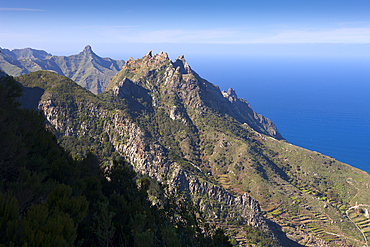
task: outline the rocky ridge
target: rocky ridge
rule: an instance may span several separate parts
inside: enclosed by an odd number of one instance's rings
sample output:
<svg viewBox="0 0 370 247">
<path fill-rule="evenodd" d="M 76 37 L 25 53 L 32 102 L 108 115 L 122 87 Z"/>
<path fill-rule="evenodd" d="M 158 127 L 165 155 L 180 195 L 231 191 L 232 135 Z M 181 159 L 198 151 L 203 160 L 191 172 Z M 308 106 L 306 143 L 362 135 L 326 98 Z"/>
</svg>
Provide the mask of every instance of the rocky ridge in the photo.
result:
<svg viewBox="0 0 370 247">
<path fill-rule="evenodd" d="M 58 80 L 63 81 L 63 77 L 47 72 L 32 73 L 18 78 L 22 84 L 30 80 L 39 81 L 31 86 L 43 88 L 43 94 L 38 102 L 39 108 L 43 110 L 60 141 L 66 148 L 83 146 L 83 142 L 97 150 L 109 150 L 100 157 L 112 157 L 113 150 L 128 160 L 136 171 L 159 181 L 163 181 L 166 176 L 173 190 L 185 191 L 206 214 L 210 222 L 226 226 L 233 231 L 239 226 L 238 234 L 242 234 L 244 224 L 250 224 L 275 233 L 281 237 L 281 229 L 292 232 L 288 235 L 305 245 L 309 239 L 319 239 L 314 246 L 319 246 L 327 240 L 304 226 L 327 228 L 321 232 L 333 232 L 339 236 L 329 240 L 338 245 L 346 246 L 347 241 L 352 241 L 349 245 L 355 245 L 359 235 L 348 219 L 342 216 L 339 208 L 346 207 L 354 197 L 365 202 L 369 199 L 358 189 L 368 181 L 368 176 L 350 167 L 325 156 L 296 147 L 282 140 L 274 125 L 267 119 L 253 112 L 247 101 L 238 98 L 233 88 L 221 93 L 218 87 L 199 77 L 186 62 L 182 55 L 173 63 L 165 52 L 153 56 L 150 52 L 142 58 L 135 60 L 131 58 L 127 61 L 122 70 L 113 77 L 107 91 L 97 96 L 88 93 L 69 80 L 68 86 L 57 86 Z M 321 207 L 322 201 L 331 197 L 329 207 Z M 262 216 L 262 212 L 278 225 L 272 224 Z M 45 86 L 40 80 L 50 80 L 50 86 Z M 344 222 L 345 229 L 332 222 Z M 295 246 L 289 240 L 285 246 Z M 60 90 L 64 91 L 61 98 Z"/>
<path fill-rule="evenodd" d="M 67 76 L 82 86 L 94 93 L 97 94 L 105 91 L 111 77 L 117 73 L 124 64 L 124 60 L 114 60 L 110 58 L 101 58 L 93 52 L 91 46 L 87 45 L 82 52 L 76 55 L 66 56 L 56 56 L 41 50 L 37 50 L 29 48 L 11 50 L 0 48 L 0 69 L 3 69 L 8 75 L 17 76 L 40 70 L 53 71 L 61 75 Z"/>
<path fill-rule="evenodd" d="M 183 191 L 189 194 L 198 204 L 200 209 L 208 213 L 210 219 L 228 218 L 238 222 L 238 224 L 247 224 L 267 230 L 270 228 L 262 215 L 259 203 L 248 194 L 238 195 L 233 195 L 222 187 L 216 184 L 205 177 L 199 178 L 198 173 L 204 174 L 203 170 L 197 167 L 195 172 L 190 172 L 177 163 L 167 157 L 167 149 L 158 142 L 154 143 L 148 137 L 148 133 L 144 130 L 136 123 L 131 120 L 119 109 L 112 111 L 85 100 L 73 102 L 73 104 L 77 105 L 76 114 L 89 116 L 83 121 L 76 123 L 71 119 L 66 106 L 62 104 L 54 94 L 46 90 L 38 104 L 38 110 L 43 111 L 47 121 L 53 127 L 56 134 L 65 138 L 80 138 L 86 136 L 97 140 L 101 140 L 101 135 L 93 136 L 90 131 L 92 122 L 96 119 L 102 122 L 102 129 L 99 131 L 106 133 L 115 150 L 127 159 L 133 166 L 135 171 L 148 176 L 159 181 L 163 182 L 164 177 L 168 177 L 168 182 L 173 190 Z M 39 72 L 42 77 L 46 78 L 44 72 Z M 227 214 L 221 216 L 221 212 L 226 210 Z"/>
<path fill-rule="evenodd" d="M 117 97 L 119 92 L 133 86 L 127 86 L 131 83 L 143 88 L 147 89 L 153 100 L 153 104 L 156 105 L 156 97 L 158 93 L 166 94 L 177 95 L 184 104 L 191 107 L 198 108 L 200 113 L 212 109 L 229 115 L 242 123 L 245 123 L 258 132 L 269 135 L 277 139 L 283 139 L 276 127 L 268 118 L 254 112 L 246 100 L 238 98 L 234 90 L 231 88 L 227 92 L 221 92 L 218 87 L 202 78 L 190 68 L 183 55 L 178 57 L 173 63 L 169 58 L 168 54 L 162 52 L 153 56 L 151 51 L 141 59 L 135 60 L 131 58 L 127 61 L 121 71 L 114 76 L 107 88 L 112 89 Z M 164 92 L 158 92 L 159 87 Z M 155 81 L 151 78 L 156 77 Z"/>
</svg>

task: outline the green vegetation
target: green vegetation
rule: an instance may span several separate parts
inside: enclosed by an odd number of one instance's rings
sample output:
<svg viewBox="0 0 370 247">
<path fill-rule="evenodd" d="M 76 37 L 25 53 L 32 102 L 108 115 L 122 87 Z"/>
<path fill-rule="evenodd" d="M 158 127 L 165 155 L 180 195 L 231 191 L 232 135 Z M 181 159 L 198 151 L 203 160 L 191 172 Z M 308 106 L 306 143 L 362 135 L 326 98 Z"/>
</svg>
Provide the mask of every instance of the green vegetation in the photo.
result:
<svg viewBox="0 0 370 247">
<path fill-rule="evenodd" d="M 85 157 L 87 150 L 93 148 L 96 155 L 101 158 L 105 157 L 111 159 L 119 157 L 118 153 L 114 150 L 114 146 L 109 140 L 110 137 L 104 129 L 105 125 L 110 121 L 111 115 L 107 115 L 107 111 L 112 108 L 93 94 L 67 78 L 51 72 L 39 71 L 18 77 L 17 80 L 24 86 L 30 88 L 40 88 L 47 92 L 42 98 L 43 100 L 48 96 L 52 106 L 59 106 L 57 116 L 53 115 L 50 116 L 50 127 L 58 138 L 59 143 L 66 149 L 70 151 L 73 156 Z M 68 125 L 61 125 L 57 130 L 52 124 L 58 122 L 68 122 Z M 69 131 L 75 129 L 82 129 L 76 133 Z M 23 96 L 20 100 L 24 100 Z"/>
<path fill-rule="evenodd" d="M 270 247 L 280 246 L 278 242 L 272 238 L 269 234 L 256 228 L 249 226 L 245 226 L 244 229 L 246 233 L 245 235 L 246 239 L 249 239 L 249 243 L 246 244 L 256 244 L 253 246 Z"/>
<path fill-rule="evenodd" d="M 107 168 L 102 169 L 97 158 L 91 151 L 82 159 L 75 159 L 58 144 L 52 133 L 46 130 L 42 114 L 26 109 L 20 109 L 16 99 L 21 93 L 21 88 L 12 77 L 2 77 L 0 83 L 0 148 L 1 179 L 0 190 L 0 246 L 196 246 L 231 246 L 230 241 L 222 229 L 207 224 L 194 203 L 182 194 L 175 194 L 164 184 L 162 191 L 163 197 L 160 204 L 152 206 L 147 193 L 151 183 L 148 178 L 141 178 L 139 187 L 135 180 L 136 174 L 124 160 L 113 161 Z"/>
<path fill-rule="evenodd" d="M 202 79 L 194 73 L 182 73 L 183 67 L 175 68 L 172 62 L 164 55 L 146 56 L 137 60 L 130 59 L 119 73 L 112 78 L 108 91 L 98 95 L 93 95 L 64 77 L 48 72 L 36 72 L 16 78 L 20 83 L 28 88 L 38 87 L 44 90 L 38 100 L 48 121 L 47 128 L 53 131 L 59 143 L 79 162 L 87 158 L 86 151 L 92 147 L 102 165 L 111 166 L 111 159 L 118 159 L 122 154 L 131 159 L 134 167 L 144 177 L 151 175 L 150 199 L 161 206 L 160 186 L 152 177 L 159 177 L 162 173 L 171 177 L 173 171 L 179 167 L 189 175 L 185 180 L 210 187 L 223 187 L 232 196 L 248 194 L 260 202 L 264 217 L 280 227 L 283 231 L 274 229 L 275 235 L 282 239 L 286 236 L 303 245 L 308 244 L 315 239 L 321 239 L 335 246 L 345 245 L 361 246 L 363 239 L 362 233 L 368 234 L 370 230 L 364 217 L 353 223 L 350 219 L 357 219 L 349 210 L 350 218 L 346 216 L 346 211 L 357 203 L 366 205 L 370 204 L 370 198 L 367 192 L 370 184 L 369 174 L 339 162 L 329 157 L 294 146 L 283 140 L 278 140 L 269 136 L 267 132 L 276 130 L 270 125 L 257 124 L 268 120 L 254 114 L 246 103 L 236 99 L 225 99 L 217 87 Z M 204 212 L 204 221 L 212 225 L 223 226 L 228 234 L 235 239 L 236 244 L 245 242 L 256 244 L 247 234 L 242 216 L 224 201 L 215 199 L 218 195 L 210 196 L 205 193 L 193 194 L 185 187 L 184 195 L 197 202 Z M 153 230 L 147 231 L 151 227 L 145 229 L 146 238 L 151 239 Z M 106 217 L 114 219 L 116 211 L 108 211 Z M 169 228 L 162 234 L 170 236 L 174 229 Z M 110 205 L 101 204 L 99 210 L 104 211 Z M 145 233 L 139 229 L 137 234 Z M 136 220 L 140 222 L 142 214 Z"/>
<path fill-rule="evenodd" d="M 357 225 L 358 228 L 362 233 L 364 237 L 368 241 L 370 241 L 370 221 L 369 217 L 370 217 L 368 212 L 370 208 L 370 206 L 361 204 L 361 205 L 354 206 L 347 210 L 346 213 L 353 223 Z"/>
</svg>

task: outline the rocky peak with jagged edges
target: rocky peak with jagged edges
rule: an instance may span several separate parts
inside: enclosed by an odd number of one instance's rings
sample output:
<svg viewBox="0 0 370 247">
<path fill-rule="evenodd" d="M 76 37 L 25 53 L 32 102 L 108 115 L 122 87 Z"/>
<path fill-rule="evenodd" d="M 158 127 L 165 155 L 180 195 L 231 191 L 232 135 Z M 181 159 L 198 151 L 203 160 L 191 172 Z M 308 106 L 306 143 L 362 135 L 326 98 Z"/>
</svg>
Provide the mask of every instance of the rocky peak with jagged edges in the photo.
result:
<svg viewBox="0 0 370 247">
<path fill-rule="evenodd" d="M 190 67 L 186 61 L 184 57 L 184 55 L 182 55 L 178 57 L 173 64 L 177 71 L 182 74 L 190 74 L 192 71 Z"/>
<path fill-rule="evenodd" d="M 87 45 L 82 51 L 75 55 L 67 56 L 56 56 L 42 50 L 36 50 L 31 48 L 15 49 L 11 51 L 6 49 L 0 48 L 0 68 L 10 75 L 17 76 L 40 70 L 53 71 L 57 73 L 68 77 L 87 89 L 96 94 L 98 94 L 106 90 L 112 76 L 114 76 L 122 67 L 125 61 L 121 60 L 115 60 L 108 58 L 104 58 L 100 57 L 94 53 L 91 46 Z"/>
<path fill-rule="evenodd" d="M 159 106 L 161 95 L 175 95 L 184 107 L 187 106 L 196 109 L 200 112 L 214 111 L 231 116 L 241 123 L 246 124 L 256 131 L 273 137 L 279 139 L 283 139 L 281 135 L 277 130 L 275 125 L 267 118 L 254 112 L 246 100 L 238 98 L 235 90 L 231 88 L 226 92 L 221 92 L 219 87 L 202 78 L 195 72 L 191 68 L 183 55 L 179 56 L 173 63 L 169 58 L 167 53 L 161 52 L 153 56 L 151 51 L 141 58 L 136 60 L 131 57 L 125 64 L 122 69 L 112 78 L 108 88 L 113 90 L 117 96 L 119 94 L 122 96 L 127 95 L 118 92 L 127 92 L 128 85 L 130 84 L 131 92 L 144 92 L 138 89 L 132 90 L 133 85 L 127 82 L 129 81 L 133 83 L 138 87 L 147 90 L 147 94 L 151 96 L 152 100 L 152 105 Z M 162 101 L 162 106 L 167 105 L 173 110 L 168 104 L 175 104 L 175 102 Z M 140 93 L 140 98 L 143 98 L 142 93 Z"/>
<path fill-rule="evenodd" d="M 81 52 L 86 53 L 93 53 L 92 49 L 90 45 L 86 45 L 83 51 Z"/>
<path fill-rule="evenodd" d="M 235 102 L 238 98 L 234 89 L 230 88 L 229 88 L 227 92 L 226 91 L 222 91 L 222 95 L 231 102 Z"/>
<path fill-rule="evenodd" d="M 78 54 L 81 56 L 83 56 L 89 59 L 102 59 L 96 55 L 93 51 L 91 46 L 89 45 L 88 45 Z"/>
</svg>

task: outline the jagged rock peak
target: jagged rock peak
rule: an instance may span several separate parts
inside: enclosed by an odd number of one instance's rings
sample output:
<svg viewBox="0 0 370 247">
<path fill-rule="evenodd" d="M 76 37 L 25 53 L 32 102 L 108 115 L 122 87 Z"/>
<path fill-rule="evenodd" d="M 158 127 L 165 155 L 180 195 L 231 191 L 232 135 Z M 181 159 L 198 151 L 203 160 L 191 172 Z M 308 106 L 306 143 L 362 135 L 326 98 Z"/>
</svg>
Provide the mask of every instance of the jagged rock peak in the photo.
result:
<svg viewBox="0 0 370 247">
<path fill-rule="evenodd" d="M 136 63 L 136 62 L 131 56 L 125 63 L 123 68 L 124 68 L 131 65 L 135 65 Z"/>
<path fill-rule="evenodd" d="M 158 54 L 152 55 L 152 51 L 150 51 L 150 52 L 143 56 L 141 59 L 135 60 L 137 63 L 146 66 L 165 62 L 169 60 L 170 60 L 167 53 L 162 52 L 162 51 Z"/>
<path fill-rule="evenodd" d="M 146 56 L 147 57 L 152 58 L 152 51 L 149 51 L 144 57 Z"/>
<path fill-rule="evenodd" d="M 163 52 L 162 50 L 159 54 L 159 56 L 160 56 L 166 59 L 169 59 L 168 54 Z"/>
<path fill-rule="evenodd" d="M 186 61 L 184 57 L 184 55 L 180 55 L 182 56 L 179 56 L 173 64 L 177 71 L 181 72 L 183 74 L 189 74 L 191 73 L 191 69 L 189 65 Z"/>
<path fill-rule="evenodd" d="M 233 88 L 229 88 L 227 94 L 230 96 L 234 98 L 234 97 L 237 98 L 237 96 L 235 90 Z"/>
<path fill-rule="evenodd" d="M 234 89 L 233 88 L 229 88 L 227 92 L 223 90 L 222 92 L 223 96 L 227 98 L 232 97 L 230 98 L 236 99 L 238 98 Z"/>
<path fill-rule="evenodd" d="M 92 49 L 90 45 L 89 45 L 85 46 L 85 47 L 83 51 L 83 53 L 93 53 Z"/>
<path fill-rule="evenodd" d="M 142 68 L 149 67 L 153 68 L 158 67 L 170 60 L 167 53 L 165 53 L 161 51 L 160 53 L 153 56 L 151 51 L 150 51 L 140 59 L 136 59 L 136 60 L 131 57 L 126 62 L 123 69 L 131 68 L 132 69 L 135 67 L 137 70 L 140 66 Z"/>
<path fill-rule="evenodd" d="M 235 102 L 238 98 L 234 89 L 230 88 L 229 88 L 227 92 L 223 91 L 222 90 L 222 95 L 231 102 Z"/>
</svg>

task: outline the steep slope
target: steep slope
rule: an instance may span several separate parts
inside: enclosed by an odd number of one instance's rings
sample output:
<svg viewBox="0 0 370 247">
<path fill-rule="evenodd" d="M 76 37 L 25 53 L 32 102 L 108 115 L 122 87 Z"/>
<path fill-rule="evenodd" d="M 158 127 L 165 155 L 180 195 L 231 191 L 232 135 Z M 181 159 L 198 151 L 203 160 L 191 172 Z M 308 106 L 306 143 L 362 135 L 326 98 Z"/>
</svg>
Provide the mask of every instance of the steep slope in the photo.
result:
<svg viewBox="0 0 370 247">
<path fill-rule="evenodd" d="M 144 109 L 145 101 L 133 99 L 124 100 L 107 94 L 102 99 L 87 91 L 67 78 L 51 72 L 39 71 L 16 78 L 28 91 L 37 89 L 42 91 L 39 98 L 35 97 L 34 100 L 38 102 L 38 109 L 43 111 L 48 123 L 48 128 L 52 129 L 61 144 L 74 154 L 85 155 L 83 151 L 93 147 L 100 157 L 115 157 L 117 153 L 127 158 L 136 171 L 162 182 L 168 181 L 174 191 L 182 191 L 192 197 L 206 214 L 207 218 L 218 224 L 229 221 L 240 228 L 240 224 L 248 224 L 271 232 L 270 227 L 262 215 L 258 202 L 246 194 L 234 196 L 216 182 L 199 167 L 181 156 L 177 156 L 178 149 L 173 145 L 173 149 L 165 145 L 172 140 L 156 141 L 155 130 L 147 130 L 139 125 L 144 124 L 141 111 L 146 111 L 149 117 L 154 117 L 152 109 Z M 30 92 L 20 100 L 31 105 L 36 105 L 28 99 Z M 151 196 L 154 201 L 161 201 L 155 194 Z"/>
<path fill-rule="evenodd" d="M 125 61 L 121 60 L 115 60 L 108 58 L 101 58 L 94 53 L 88 44 L 80 54 L 69 56 L 54 56 L 51 54 L 41 50 L 37 50 L 29 48 L 21 49 L 15 49 L 11 51 L 6 49 L 0 49 L 0 68 L 10 75 L 17 76 L 31 72 L 41 70 L 45 70 L 54 71 L 59 74 L 67 76 L 82 86 L 96 94 L 104 92 L 112 76 L 116 74 L 122 67 Z"/>
<path fill-rule="evenodd" d="M 161 181 L 168 179 L 173 188 L 188 193 L 204 212 L 209 221 L 227 227 L 229 233 L 242 244 L 251 229 L 244 226 L 246 223 L 273 232 L 285 246 L 294 246 L 281 230 L 290 238 L 304 245 L 317 246 L 339 245 L 344 246 L 363 246 L 366 222 L 358 226 L 355 220 L 365 218 L 366 210 L 353 212 L 349 209 L 357 204 L 370 205 L 370 199 L 367 192 L 370 181 L 369 174 L 339 162 L 329 157 L 291 145 L 283 139 L 271 121 L 254 112 L 245 100 L 237 98 L 235 91 L 221 92 L 218 87 L 203 79 L 190 68 L 183 56 L 172 62 L 164 52 L 153 56 L 150 52 L 142 58 L 135 60 L 130 58 L 120 72 L 112 78 L 107 91 L 97 96 L 85 92 L 70 82 L 62 86 L 63 77 L 44 72 L 33 73 L 17 78 L 25 87 L 38 87 L 44 91 L 37 101 L 38 108 L 44 111 L 46 118 L 51 124 L 61 143 L 75 154 L 83 155 L 80 147 L 90 145 L 100 152 L 110 148 L 104 155 L 122 155 L 133 165 L 135 170 Z M 152 201 L 159 200 L 153 193 Z M 274 224 L 264 218 L 269 218 Z"/>
<path fill-rule="evenodd" d="M 57 143 L 55 136 L 44 127 L 45 119 L 41 112 L 21 108 L 17 98 L 22 94 L 21 86 L 11 77 L 0 71 L 0 210 L 0 246 L 59 246 L 64 247 L 81 246 L 95 247 L 108 246 L 166 246 L 231 247 L 230 239 L 225 235 L 223 230 L 209 227 L 193 203 L 183 195 L 173 194 L 165 188 L 158 190 L 161 196 L 161 205 L 152 205 L 147 192 L 153 185 L 148 177 L 141 178 L 137 184 L 137 175 L 124 160 L 114 160 L 109 167 L 100 167 L 97 158 L 90 151 L 84 159 L 75 159 Z M 68 86 L 70 79 L 56 83 Z M 44 90 L 48 90 L 55 85 L 49 83 Z M 49 77 L 48 73 L 43 73 L 43 79 Z M 60 79 L 60 75 L 51 79 Z"/>
<path fill-rule="evenodd" d="M 369 200 L 365 190 L 370 178 L 367 173 L 340 163 L 328 157 L 292 146 L 284 141 L 277 141 L 282 138 L 272 123 L 252 111 L 246 101 L 238 99 L 232 88 L 221 94 L 218 87 L 201 78 L 191 69 L 182 56 L 174 62 L 170 61 L 165 53 L 153 56 L 149 53 L 141 59 L 136 60 L 130 59 L 123 68 L 112 80 L 107 93 L 128 100 L 135 98 L 139 101 L 147 102 L 141 116 L 136 112 L 134 118 L 169 149 L 174 157 L 182 157 L 203 169 L 228 191 L 238 194 L 247 192 L 260 202 L 268 217 L 285 227 L 287 231 L 292 233 L 292 237 L 306 244 L 310 238 L 299 232 L 302 227 L 309 227 L 303 232 L 310 233 L 334 243 L 361 243 L 361 233 L 346 216 L 344 210 L 356 204 L 356 198 L 361 197 L 363 203 L 367 204 Z M 153 106 L 154 117 L 150 117 L 147 106 Z M 157 126 L 159 135 L 148 126 Z M 277 150 L 276 145 L 286 151 Z"/>
<path fill-rule="evenodd" d="M 127 62 L 121 71 L 114 76 L 109 84 L 108 89 L 115 87 L 115 93 L 121 85 L 124 78 L 134 81 L 138 85 L 148 89 L 155 99 L 157 94 L 162 95 L 176 95 L 179 101 L 190 107 L 199 109 L 201 111 L 215 110 L 220 113 L 229 115 L 241 123 L 245 123 L 258 132 L 269 135 L 277 139 L 283 139 L 273 123 L 268 119 L 254 112 L 246 100 L 237 98 L 235 91 L 230 88 L 228 93 L 221 93 L 218 87 L 201 78 L 198 74 L 193 71 L 182 56 L 172 63 L 167 54 L 162 53 L 153 57 L 151 52 L 150 52 L 142 58 L 135 61 L 131 58 Z M 163 86 L 160 85 L 161 80 L 165 80 Z M 157 90 L 159 89 L 165 90 L 162 92 Z"/>
<path fill-rule="evenodd" d="M 96 94 L 98 94 L 105 91 L 111 77 L 114 75 L 121 69 L 124 62 L 121 60 L 115 60 L 108 58 L 102 58 L 98 56 L 94 53 L 89 45 L 88 45 L 79 54 L 66 57 L 62 56 L 54 56 L 49 59 L 57 64 L 58 64 L 64 75 L 70 78 L 75 81 L 80 85 L 91 91 Z"/>
</svg>

